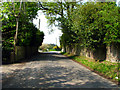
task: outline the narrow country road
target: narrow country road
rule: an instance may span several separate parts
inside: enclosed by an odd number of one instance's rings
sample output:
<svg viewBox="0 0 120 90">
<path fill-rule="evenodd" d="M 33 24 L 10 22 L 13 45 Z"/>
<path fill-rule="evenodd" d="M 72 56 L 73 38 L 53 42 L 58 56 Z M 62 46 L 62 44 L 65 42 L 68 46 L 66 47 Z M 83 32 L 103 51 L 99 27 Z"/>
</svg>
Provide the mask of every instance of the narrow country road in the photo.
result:
<svg viewBox="0 0 120 90">
<path fill-rule="evenodd" d="M 117 86 L 117 85 L 110 81 L 109 81 L 89 70 L 77 63 L 60 54 L 57 52 L 50 52 L 48 53 L 41 53 L 33 57 L 28 61 L 20 63 L 6 65 L 2 65 L 2 88 L 116 88 Z"/>
</svg>

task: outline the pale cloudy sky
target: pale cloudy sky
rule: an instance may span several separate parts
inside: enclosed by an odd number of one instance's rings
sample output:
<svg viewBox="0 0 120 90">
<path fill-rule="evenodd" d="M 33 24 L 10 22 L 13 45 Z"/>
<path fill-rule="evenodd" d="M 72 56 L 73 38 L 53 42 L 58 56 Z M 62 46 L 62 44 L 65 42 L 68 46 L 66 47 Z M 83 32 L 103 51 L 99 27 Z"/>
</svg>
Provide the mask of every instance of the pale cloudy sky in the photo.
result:
<svg viewBox="0 0 120 90">
<path fill-rule="evenodd" d="M 56 44 L 57 43 L 58 47 L 60 45 L 59 38 L 60 35 L 61 37 L 62 33 L 57 27 L 53 26 L 53 30 L 54 30 L 50 35 L 49 33 L 50 29 L 48 28 L 47 19 L 46 19 L 44 14 L 43 14 L 41 10 L 39 10 L 38 13 L 38 15 L 37 19 L 34 19 L 33 22 L 38 28 L 39 26 L 39 18 L 40 20 L 40 31 L 43 31 L 45 35 L 44 38 L 43 43 L 52 44 Z M 56 42 L 56 41 L 57 41 L 58 42 Z"/>
</svg>

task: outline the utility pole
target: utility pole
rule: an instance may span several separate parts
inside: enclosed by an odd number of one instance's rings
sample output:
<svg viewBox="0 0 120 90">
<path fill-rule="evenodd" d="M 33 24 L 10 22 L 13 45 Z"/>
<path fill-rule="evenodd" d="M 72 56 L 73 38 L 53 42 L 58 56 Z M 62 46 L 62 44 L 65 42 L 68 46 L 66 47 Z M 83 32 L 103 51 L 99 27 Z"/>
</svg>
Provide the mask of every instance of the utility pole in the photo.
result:
<svg viewBox="0 0 120 90">
<path fill-rule="evenodd" d="M 56 39 L 56 47 L 57 45 L 57 37 Z"/>
<path fill-rule="evenodd" d="M 40 18 L 39 20 L 39 31 L 40 29 Z"/>
<path fill-rule="evenodd" d="M 40 17 L 39 19 L 39 31 L 40 29 Z M 38 2 L 38 4 L 38 9 L 40 6 Z"/>
</svg>

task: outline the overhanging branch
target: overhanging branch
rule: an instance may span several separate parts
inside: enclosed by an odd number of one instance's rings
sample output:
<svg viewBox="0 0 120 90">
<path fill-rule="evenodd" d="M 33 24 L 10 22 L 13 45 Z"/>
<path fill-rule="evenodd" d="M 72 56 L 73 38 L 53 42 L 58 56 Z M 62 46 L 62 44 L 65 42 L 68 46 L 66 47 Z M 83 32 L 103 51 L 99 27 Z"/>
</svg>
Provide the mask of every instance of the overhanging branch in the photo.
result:
<svg viewBox="0 0 120 90">
<path fill-rule="evenodd" d="M 43 10 L 46 10 L 53 11 L 57 14 L 61 15 L 61 13 L 56 11 L 56 10 L 44 7 L 40 1 L 39 4 L 40 5 L 39 8 Z"/>
</svg>

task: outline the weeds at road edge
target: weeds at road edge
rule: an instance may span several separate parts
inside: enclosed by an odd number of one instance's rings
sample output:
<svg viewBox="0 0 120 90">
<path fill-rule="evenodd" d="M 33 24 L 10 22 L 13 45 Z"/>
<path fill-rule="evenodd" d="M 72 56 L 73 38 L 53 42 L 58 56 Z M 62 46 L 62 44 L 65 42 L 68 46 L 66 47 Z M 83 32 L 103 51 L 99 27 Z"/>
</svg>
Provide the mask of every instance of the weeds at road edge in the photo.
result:
<svg viewBox="0 0 120 90">
<path fill-rule="evenodd" d="M 120 75 L 120 73 L 118 73 L 120 70 L 120 63 L 114 63 L 107 61 L 101 61 L 103 62 L 96 61 L 93 59 L 88 58 L 84 56 L 77 56 L 71 55 L 67 53 L 62 52 L 60 53 L 69 57 L 69 58 L 74 60 L 80 63 L 93 70 L 94 71 L 95 71 L 101 74 L 109 79 L 111 79 L 116 82 L 120 82 L 120 78 L 118 78 Z"/>
</svg>

